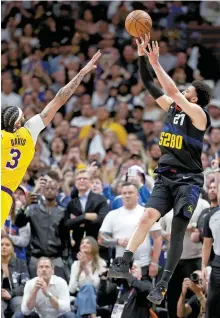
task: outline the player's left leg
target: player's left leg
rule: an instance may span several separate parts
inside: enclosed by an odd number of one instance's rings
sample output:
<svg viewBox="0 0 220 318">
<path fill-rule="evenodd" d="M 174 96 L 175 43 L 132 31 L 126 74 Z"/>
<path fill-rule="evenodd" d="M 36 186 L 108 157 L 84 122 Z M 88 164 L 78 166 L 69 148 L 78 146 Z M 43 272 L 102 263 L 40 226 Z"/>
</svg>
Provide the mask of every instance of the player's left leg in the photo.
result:
<svg viewBox="0 0 220 318">
<path fill-rule="evenodd" d="M 11 209 L 12 203 L 13 201 L 11 195 L 6 192 L 1 190 L 1 229 L 4 225 L 4 223 L 8 216 Z"/>
<path fill-rule="evenodd" d="M 197 180 L 192 180 L 193 184 L 187 183 L 184 184 L 181 179 L 177 178 L 173 187 L 174 197 L 175 195 L 174 210 L 174 215 L 171 228 L 171 233 L 170 246 L 164 271 L 160 281 L 157 285 L 148 296 L 148 300 L 156 304 L 161 304 L 168 287 L 168 284 L 181 256 L 183 249 L 183 242 L 185 233 L 191 217 L 197 205 L 199 197 L 202 184 L 202 177 L 198 176 Z"/>
</svg>

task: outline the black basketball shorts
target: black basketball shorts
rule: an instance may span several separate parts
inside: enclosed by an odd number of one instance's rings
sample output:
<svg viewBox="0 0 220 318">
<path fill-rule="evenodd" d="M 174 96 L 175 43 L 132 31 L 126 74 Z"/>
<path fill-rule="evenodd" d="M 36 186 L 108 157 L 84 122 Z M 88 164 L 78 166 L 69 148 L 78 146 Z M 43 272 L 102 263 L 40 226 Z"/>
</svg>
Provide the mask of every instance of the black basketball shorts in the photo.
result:
<svg viewBox="0 0 220 318">
<path fill-rule="evenodd" d="M 174 215 L 177 216 L 178 215 L 190 219 L 197 205 L 201 190 L 203 186 L 204 182 L 204 177 L 202 173 L 196 173 L 196 174 L 188 172 L 186 173 L 175 173 L 167 172 L 163 174 L 158 174 L 151 196 L 147 202 L 146 207 L 151 208 L 157 209 L 161 214 L 162 217 L 169 212 L 172 208 L 174 211 Z"/>
</svg>

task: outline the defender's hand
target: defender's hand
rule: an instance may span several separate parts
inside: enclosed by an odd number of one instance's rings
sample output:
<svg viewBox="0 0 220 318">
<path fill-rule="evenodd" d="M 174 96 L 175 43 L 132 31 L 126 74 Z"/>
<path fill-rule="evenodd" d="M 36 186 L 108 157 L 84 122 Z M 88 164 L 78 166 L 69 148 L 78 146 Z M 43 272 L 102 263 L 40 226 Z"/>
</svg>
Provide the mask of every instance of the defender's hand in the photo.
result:
<svg viewBox="0 0 220 318">
<path fill-rule="evenodd" d="M 145 50 L 149 42 L 150 38 L 150 33 L 148 33 L 144 35 L 144 39 L 143 37 L 140 37 L 140 39 L 136 39 L 136 43 L 138 48 L 138 54 L 139 56 L 143 56 L 145 55 L 144 48 Z"/>
<path fill-rule="evenodd" d="M 92 70 L 96 69 L 98 67 L 94 64 L 98 61 L 99 57 L 100 59 L 101 53 L 99 49 L 94 56 L 92 58 L 83 69 L 82 68 L 83 73 L 87 74 L 88 73 Z"/>
<path fill-rule="evenodd" d="M 158 64 L 159 52 L 159 48 L 157 40 L 156 42 L 153 41 L 151 45 L 149 43 L 148 46 L 148 50 L 144 49 L 145 54 L 148 56 L 149 61 L 151 65 Z"/>
</svg>

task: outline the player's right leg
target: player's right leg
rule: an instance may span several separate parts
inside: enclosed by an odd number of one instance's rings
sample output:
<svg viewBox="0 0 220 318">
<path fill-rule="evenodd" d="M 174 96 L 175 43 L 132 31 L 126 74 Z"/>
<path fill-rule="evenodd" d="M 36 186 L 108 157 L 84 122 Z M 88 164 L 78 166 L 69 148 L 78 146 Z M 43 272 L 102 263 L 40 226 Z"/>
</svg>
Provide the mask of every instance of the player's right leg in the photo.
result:
<svg viewBox="0 0 220 318">
<path fill-rule="evenodd" d="M 142 217 L 139 222 L 129 241 L 128 245 L 124 253 L 123 258 L 120 257 L 115 259 L 109 271 L 108 276 L 110 278 L 125 278 L 130 277 L 129 271 L 131 262 L 133 257 L 133 254 L 137 249 L 144 241 L 149 230 L 152 226 L 160 217 L 164 215 L 172 209 L 172 205 L 173 201 L 172 199 L 172 195 L 168 187 L 167 188 L 159 177 L 156 182 L 152 193 Z"/>
<path fill-rule="evenodd" d="M 12 203 L 13 202 L 12 197 L 10 194 L 5 191 L 1 189 L 1 229 L 4 225 L 4 223 L 8 216 L 11 209 Z"/>
</svg>

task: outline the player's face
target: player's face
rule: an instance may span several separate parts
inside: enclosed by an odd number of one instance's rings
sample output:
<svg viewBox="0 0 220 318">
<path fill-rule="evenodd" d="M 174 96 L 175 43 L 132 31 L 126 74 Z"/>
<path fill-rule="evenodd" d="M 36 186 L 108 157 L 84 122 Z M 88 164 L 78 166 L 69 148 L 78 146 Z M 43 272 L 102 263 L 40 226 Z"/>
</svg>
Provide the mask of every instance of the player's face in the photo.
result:
<svg viewBox="0 0 220 318">
<path fill-rule="evenodd" d="M 16 122 L 15 128 L 18 129 L 22 127 L 24 127 L 25 123 L 25 119 L 23 114 L 21 118 L 17 123 Z"/>
<path fill-rule="evenodd" d="M 196 92 L 195 87 L 191 86 L 189 86 L 186 90 L 182 92 L 182 93 L 189 102 L 193 103 L 197 103 L 198 100 Z"/>
</svg>

